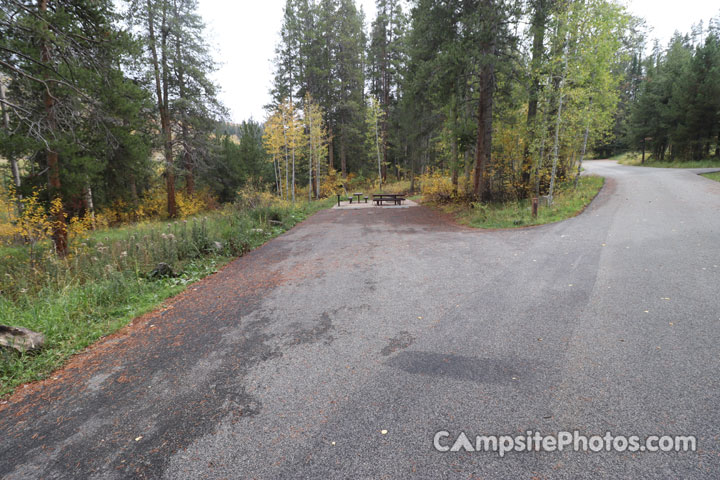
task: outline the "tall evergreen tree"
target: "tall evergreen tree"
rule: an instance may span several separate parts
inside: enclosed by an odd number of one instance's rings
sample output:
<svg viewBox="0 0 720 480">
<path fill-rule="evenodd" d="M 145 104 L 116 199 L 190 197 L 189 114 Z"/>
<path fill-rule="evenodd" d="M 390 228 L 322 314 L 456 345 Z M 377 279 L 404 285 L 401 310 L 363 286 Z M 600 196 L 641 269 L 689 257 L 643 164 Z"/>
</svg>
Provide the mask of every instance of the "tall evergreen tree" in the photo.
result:
<svg viewBox="0 0 720 480">
<path fill-rule="evenodd" d="M 166 186 L 168 215 L 173 218 L 178 214 L 176 199 L 176 173 L 184 170 L 187 192 L 192 193 L 194 189 L 194 168 L 211 154 L 209 137 L 223 111 L 216 97 L 216 86 L 207 78 L 214 66 L 204 39 L 204 26 L 197 12 L 197 2 L 193 0 L 129 0 L 130 21 L 142 29 L 147 54 L 145 64 L 154 86 L 165 167 L 164 173 Z M 179 156 L 183 159 L 179 168 L 175 156 Z"/>
<path fill-rule="evenodd" d="M 194 189 L 196 168 L 207 166 L 214 154 L 210 140 L 210 135 L 213 131 L 217 122 L 225 113 L 217 98 L 217 87 L 208 77 L 216 68 L 208 47 L 204 39 L 204 24 L 197 12 L 198 6 L 196 0 L 173 0 L 173 16 L 170 30 L 173 37 L 174 49 L 174 64 L 173 79 L 177 84 L 177 98 L 174 99 L 172 107 L 179 129 L 179 139 L 181 144 L 182 168 L 185 178 L 185 187 L 188 194 L 193 195 Z"/>
<path fill-rule="evenodd" d="M 321 0 L 316 6 L 304 0 L 288 0 L 285 7 L 283 24 L 280 34 L 280 42 L 276 48 L 275 75 L 272 91 L 274 106 L 280 105 L 287 97 L 294 103 L 301 104 L 306 93 L 310 93 L 320 106 L 324 114 L 329 136 L 328 153 L 330 167 L 334 168 L 334 158 L 338 155 L 344 177 L 348 172 L 348 158 L 362 158 L 364 73 L 365 35 L 363 29 L 363 18 L 352 0 Z"/>
<path fill-rule="evenodd" d="M 382 159 L 380 174 L 384 181 L 386 175 L 386 168 L 388 164 L 388 153 L 389 127 L 395 116 L 395 111 L 399 95 L 402 68 L 406 60 L 405 43 L 405 32 L 407 20 L 402 9 L 401 4 L 398 0 L 376 0 L 376 7 L 377 15 L 372 24 L 367 63 L 370 89 L 369 93 L 379 101 L 383 112 L 380 128 L 381 132 L 378 136 L 381 140 Z M 395 162 L 397 168 L 397 158 Z"/>
<path fill-rule="evenodd" d="M 75 2 L 8 0 L 0 13 L 2 33 L 0 37 L 0 70 L 11 80 L 3 104 L 7 112 L 10 136 L 21 140 L 9 142 L 16 150 L 13 155 L 20 153 L 17 147 L 39 164 L 40 171 L 47 171 L 48 198 L 54 201 L 53 237 L 56 250 L 61 255 L 67 252 L 66 212 L 57 201 L 64 198 L 65 205 L 82 196 L 91 201 L 89 181 L 100 169 L 94 159 L 109 156 L 123 143 L 116 137 L 130 135 L 127 129 L 122 134 L 116 126 L 122 113 L 111 105 L 121 91 L 129 94 L 131 98 L 141 101 L 142 95 L 126 82 L 118 60 L 130 47 L 129 37 L 115 27 L 116 19 L 111 0 L 82 0 Z M 45 151 L 41 156 L 33 154 L 39 150 Z"/>
<path fill-rule="evenodd" d="M 331 85 L 337 93 L 337 101 L 335 105 L 335 126 L 334 130 L 338 139 L 338 151 L 342 176 L 346 179 L 348 172 L 348 158 L 358 159 L 362 158 L 364 122 L 364 59 L 365 35 L 363 29 L 363 18 L 356 8 L 353 0 L 339 0 L 338 9 L 336 13 L 338 18 L 336 44 L 334 45 L 335 71 Z"/>
</svg>

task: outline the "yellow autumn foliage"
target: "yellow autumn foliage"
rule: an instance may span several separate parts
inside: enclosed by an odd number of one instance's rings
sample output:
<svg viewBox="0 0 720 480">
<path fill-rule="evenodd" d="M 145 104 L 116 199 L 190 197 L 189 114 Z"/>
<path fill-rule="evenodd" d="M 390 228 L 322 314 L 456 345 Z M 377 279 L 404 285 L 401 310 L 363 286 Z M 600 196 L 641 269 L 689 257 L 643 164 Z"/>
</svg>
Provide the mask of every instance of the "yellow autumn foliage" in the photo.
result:
<svg viewBox="0 0 720 480">
<path fill-rule="evenodd" d="M 15 192 L 11 185 L 5 192 L 0 191 L 0 244 L 8 244 L 19 241 L 26 243 L 33 244 L 50 238 L 54 230 L 65 230 L 71 239 L 85 237 L 89 231 L 134 222 L 167 218 L 166 197 L 165 189 L 158 187 L 144 196 L 136 208 L 121 200 L 117 200 L 110 206 L 95 214 L 94 219 L 90 214 L 69 217 L 60 198 L 54 198 L 48 209 L 40 197 L 41 191 L 37 189 L 21 200 L 21 214 L 18 214 Z M 213 209 L 217 206 L 216 200 L 206 191 L 201 191 L 194 195 L 188 195 L 184 192 L 177 192 L 176 197 L 179 214 L 182 218 L 195 215 L 201 212 Z"/>
<path fill-rule="evenodd" d="M 281 207 L 285 208 L 291 205 L 290 201 L 279 197 L 271 192 L 261 188 L 251 179 L 237 192 L 237 198 L 235 202 L 235 206 L 241 209 L 254 209 L 264 207 Z M 300 199 L 307 197 L 307 189 L 302 194 L 296 191 Z"/>
<path fill-rule="evenodd" d="M 32 244 L 47 238 L 51 235 L 52 231 L 53 223 L 48 214 L 39 197 L 40 193 L 39 190 L 34 190 L 30 196 L 21 199 L 22 213 L 18 215 L 15 209 L 11 209 L 9 212 L 8 224 L 11 228 L 4 228 L 9 232 L 8 238 L 3 238 L 6 242 L 11 240 L 15 237 L 19 237 Z M 8 200 L 16 197 L 12 188 L 8 193 Z M 58 203 L 54 201 L 53 209 L 58 209 Z"/>
<path fill-rule="evenodd" d="M 418 177 L 423 200 L 443 203 L 450 201 L 455 196 L 451 177 L 438 170 L 431 170 Z"/>
<path fill-rule="evenodd" d="M 158 186 L 145 194 L 140 200 L 137 206 L 133 206 L 122 200 L 115 201 L 111 206 L 104 209 L 97 217 L 97 223 L 101 226 L 115 225 L 141 221 L 167 218 L 167 194 L 164 186 Z M 217 207 L 217 201 L 207 191 L 203 190 L 189 196 L 185 191 L 176 191 L 176 201 L 179 217 L 184 218 Z"/>
</svg>

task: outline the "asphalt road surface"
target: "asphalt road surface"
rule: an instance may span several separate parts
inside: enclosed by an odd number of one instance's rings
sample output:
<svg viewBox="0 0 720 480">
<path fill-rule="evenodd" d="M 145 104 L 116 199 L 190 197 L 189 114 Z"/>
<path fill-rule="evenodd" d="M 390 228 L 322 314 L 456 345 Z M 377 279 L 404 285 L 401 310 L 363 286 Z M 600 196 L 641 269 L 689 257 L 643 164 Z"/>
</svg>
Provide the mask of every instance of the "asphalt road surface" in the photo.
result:
<svg viewBox="0 0 720 480">
<path fill-rule="evenodd" d="M 459 227 L 423 207 L 324 211 L 171 300 L 165 309 L 135 320 L 130 327 L 87 350 L 49 380 L 20 389 L 0 410 L 0 478 L 270 478 L 720 478 L 720 184 L 688 171 L 626 167 L 607 161 L 588 162 L 586 169 L 609 179 L 603 191 L 582 215 L 553 225 L 508 231 L 480 231 Z M 585 435 L 695 435 L 697 452 L 510 452 L 502 458 L 495 452 L 437 452 L 433 446 L 435 432 L 448 431 L 441 445 L 451 444 L 461 431 L 474 441 L 476 435 L 521 435 L 530 430 L 548 434 L 576 430 Z"/>
</svg>

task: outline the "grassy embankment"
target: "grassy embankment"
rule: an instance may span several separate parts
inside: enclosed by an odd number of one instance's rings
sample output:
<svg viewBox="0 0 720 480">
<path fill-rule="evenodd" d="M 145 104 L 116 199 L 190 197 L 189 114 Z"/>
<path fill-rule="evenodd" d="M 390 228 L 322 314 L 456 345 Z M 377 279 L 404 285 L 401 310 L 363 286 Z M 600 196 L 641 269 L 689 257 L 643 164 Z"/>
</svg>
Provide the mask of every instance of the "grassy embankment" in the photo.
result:
<svg viewBox="0 0 720 480">
<path fill-rule="evenodd" d="M 720 172 L 716 172 L 712 173 L 709 173 L 701 175 L 712 180 L 714 180 L 720 182 Z"/>
<path fill-rule="evenodd" d="M 63 260 L 53 254 L 48 240 L 36 245 L 32 253 L 27 246 L 0 247 L 0 324 L 26 327 L 46 335 L 46 347 L 37 353 L 18 354 L 0 349 L 0 397 L 9 393 L 20 384 L 42 378 L 60 366 L 72 355 L 104 336 L 116 331 L 134 318 L 157 307 L 164 300 L 180 292 L 188 285 L 216 271 L 220 267 L 287 230 L 313 213 L 332 204 L 332 200 L 299 203 L 295 206 L 279 201 L 268 202 L 261 199 L 250 204 L 227 206 L 221 210 L 181 221 L 162 221 L 97 231 L 71 242 L 71 254 Z M 148 275 L 159 262 L 168 263 L 178 275 L 173 277 L 152 278 Z"/>
<path fill-rule="evenodd" d="M 530 200 L 526 199 L 512 202 L 489 204 L 474 203 L 470 205 L 453 203 L 445 204 L 436 204 L 429 202 L 422 203 L 450 214 L 460 223 L 466 225 L 477 228 L 508 228 L 538 225 L 555 222 L 569 218 L 578 214 L 594 199 L 604 184 L 604 178 L 596 176 L 581 176 L 577 189 L 573 187 L 572 182 L 560 184 L 551 207 L 540 207 L 536 218 L 532 218 Z"/>
<path fill-rule="evenodd" d="M 654 161 L 646 156 L 645 162 L 641 163 L 642 159 L 641 154 L 636 152 L 629 152 L 612 157 L 611 160 L 617 160 L 620 164 L 632 166 L 637 166 L 661 168 L 720 168 L 720 159 L 710 159 L 695 161 Z"/>
</svg>

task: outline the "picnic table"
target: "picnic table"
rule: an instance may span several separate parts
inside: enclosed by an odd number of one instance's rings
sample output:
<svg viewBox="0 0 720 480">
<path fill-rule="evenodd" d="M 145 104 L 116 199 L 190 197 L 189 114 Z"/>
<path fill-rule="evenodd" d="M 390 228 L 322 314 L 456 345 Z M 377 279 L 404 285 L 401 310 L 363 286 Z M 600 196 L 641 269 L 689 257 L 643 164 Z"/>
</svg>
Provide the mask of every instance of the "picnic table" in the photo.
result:
<svg viewBox="0 0 720 480">
<path fill-rule="evenodd" d="M 357 203 L 360 204 L 361 198 L 365 195 L 361 192 L 356 192 L 349 196 L 348 199 L 352 205 L 353 198 L 351 197 L 356 196 L 357 198 Z M 345 198 L 344 195 L 339 194 L 335 194 L 337 195 L 337 202 L 338 208 L 341 204 L 341 198 Z M 367 203 L 368 197 L 366 196 L 363 198 L 365 199 L 365 203 Z"/>
<path fill-rule="evenodd" d="M 403 194 L 373 194 L 373 200 L 377 206 L 381 206 L 385 202 L 391 202 L 397 205 L 401 205 L 405 199 Z"/>
</svg>

